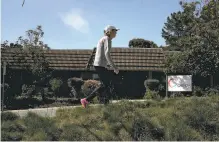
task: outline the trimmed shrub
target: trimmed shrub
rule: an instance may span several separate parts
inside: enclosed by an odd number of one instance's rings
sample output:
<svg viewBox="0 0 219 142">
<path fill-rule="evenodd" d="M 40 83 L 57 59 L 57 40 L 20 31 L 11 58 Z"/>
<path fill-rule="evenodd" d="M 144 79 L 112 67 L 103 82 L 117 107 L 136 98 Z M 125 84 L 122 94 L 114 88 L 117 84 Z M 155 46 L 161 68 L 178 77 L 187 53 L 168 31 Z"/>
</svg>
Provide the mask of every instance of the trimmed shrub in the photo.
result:
<svg viewBox="0 0 219 142">
<path fill-rule="evenodd" d="M 53 91 L 56 98 L 57 98 L 57 94 L 60 88 L 63 83 L 61 79 L 55 78 L 54 78 L 49 81 L 49 82 L 51 86 L 52 91 Z"/>
<path fill-rule="evenodd" d="M 81 90 L 83 95 L 84 96 L 82 97 L 87 96 L 92 92 L 96 89 L 95 88 L 99 87 L 100 85 L 99 81 L 95 80 L 86 80 L 82 86 L 82 90 Z M 97 95 L 99 95 L 98 93 Z"/>
<path fill-rule="evenodd" d="M 22 87 L 22 96 L 28 97 L 32 98 L 33 97 L 33 93 L 34 93 L 36 88 L 35 85 L 29 85 L 23 84 Z"/>
<path fill-rule="evenodd" d="M 149 80 L 145 80 L 144 84 L 146 88 L 147 88 L 154 91 L 157 90 L 158 90 L 159 82 L 159 80 L 155 79 L 147 79 Z"/>
<path fill-rule="evenodd" d="M 82 78 L 72 77 L 74 78 L 69 78 L 67 82 L 68 82 L 68 87 L 74 87 L 72 86 L 76 87 L 76 89 L 80 90 L 82 85 L 84 84 L 84 80 Z"/>
<path fill-rule="evenodd" d="M 58 90 L 63 83 L 62 80 L 57 78 L 52 78 L 54 79 L 51 79 L 49 83 L 50 83 L 51 87 L 51 88 L 54 92 Z"/>
</svg>

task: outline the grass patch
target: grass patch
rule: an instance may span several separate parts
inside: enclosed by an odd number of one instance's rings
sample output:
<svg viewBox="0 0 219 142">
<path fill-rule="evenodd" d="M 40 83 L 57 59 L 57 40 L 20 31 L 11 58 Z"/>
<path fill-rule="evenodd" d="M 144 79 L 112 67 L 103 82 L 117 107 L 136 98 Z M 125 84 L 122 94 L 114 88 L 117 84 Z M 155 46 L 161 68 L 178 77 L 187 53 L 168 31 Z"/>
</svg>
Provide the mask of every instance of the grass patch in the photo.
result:
<svg viewBox="0 0 219 142">
<path fill-rule="evenodd" d="M 219 96 L 214 95 L 209 97 L 182 97 L 172 98 L 165 101 L 157 100 L 152 100 L 145 102 L 133 102 L 123 101 L 120 103 L 90 107 L 86 109 L 81 108 L 69 109 L 59 109 L 56 114 L 56 117 L 52 118 L 46 118 L 40 117 L 34 114 L 30 114 L 26 117 L 22 119 L 18 118 L 12 120 L 20 123 L 25 128 L 22 133 L 16 135 L 21 135 L 20 140 L 48 140 L 71 141 L 150 141 L 199 141 L 213 140 L 215 141 L 219 140 Z M 6 129 L 2 129 L 4 134 L 8 128 Z M 19 130 L 16 125 L 16 133 Z M 6 123 L 4 125 L 10 125 Z"/>
</svg>

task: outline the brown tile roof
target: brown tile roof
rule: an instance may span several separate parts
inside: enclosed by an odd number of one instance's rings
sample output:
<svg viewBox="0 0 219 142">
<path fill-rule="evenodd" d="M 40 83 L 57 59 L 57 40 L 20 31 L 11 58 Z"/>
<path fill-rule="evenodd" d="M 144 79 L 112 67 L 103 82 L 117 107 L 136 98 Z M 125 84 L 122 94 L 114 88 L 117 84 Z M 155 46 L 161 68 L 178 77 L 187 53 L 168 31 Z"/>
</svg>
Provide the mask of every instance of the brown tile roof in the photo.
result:
<svg viewBox="0 0 219 142">
<path fill-rule="evenodd" d="M 148 48 L 144 49 L 140 48 L 112 48 L 111 53 L 112 58 L 115 63 L 119 68 L 120 70 L 139 71 L 163 71 L 164 67 L 164 53 L 162 49 L 158 48 Z M 87 69 L 86 66 L 89 61 L 89 64 L 88 69 L 93 70 L 93 65 L 92 67 L 94 57 L 95 55 L 95 50 L 91 50 L 87 49 L 88 50 L 51 50 L 45 51 L 45 56 L 47 60 L 48 58 L 49 63 L 49 67 L 52 69 L 63 70 L 77 70 L 81 71 Z M 1 60 L 9 62 L 9 68 L 15 68 L 19 69 L 24 65 L 21 63 L 19 63 L 18 58 L 19 54 L 13 50 L 8 50 L 2 49 L 1 52 Z"/>
<path fill-rule="evenodd" d="M 45 49 L 45 56 L 47 60 L 48 62 L 49 60 L 49 66 L 51 69 L 64 70 L 84 70 L 86 69 L 86 65 L 92 52 L 92 50 L 48 50 L 46 51 Z M 9 67 L 11 68 L 15 68 L 19 69 L 25 64 L 19 63 L 19 56 L 21 55 L 17 54 L 20 52 L 17 50 L 1 50 L 1 60 L 9 62 Z M 27 60 L 30 62 L 31 62 L 31 60 Z M 29 57 L 28 59 L 30 59 Z"/>
<path fill-rule="evenodd" d="M 112 59 L 120 70 L 139 71 L 146 71 L 144 70 L 153 71 L 163 71 L 164 67 L 164 54 L 162 49 L 160 48 L 117 48 L 112 48 L 111 53 Z M 92 57 L 92 59 L 89 63 L 91 71 L 92 69 L 93 71 L 93 66 L 92 66 L 95 54 L 95 52 Z"/>
</svg>

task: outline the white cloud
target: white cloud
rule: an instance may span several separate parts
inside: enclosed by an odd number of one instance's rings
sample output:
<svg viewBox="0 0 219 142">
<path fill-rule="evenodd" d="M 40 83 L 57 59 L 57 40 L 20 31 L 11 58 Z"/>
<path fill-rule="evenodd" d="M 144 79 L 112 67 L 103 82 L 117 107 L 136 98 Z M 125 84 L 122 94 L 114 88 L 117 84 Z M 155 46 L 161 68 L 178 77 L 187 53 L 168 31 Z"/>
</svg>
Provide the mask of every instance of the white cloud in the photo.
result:
<svg viewBox="0 0 219 142">
<path fill-rule="evenodd" d="M 82 33 L 88 33 L 89 31 L 89 22 L 82 16 L 83 14 L 81 9 L 72 9 L 72 10 L 66 13 L 60 14 L 61 19 L 64 23 L 65 25 L 69 26 L 75 30 L 76 30 Z"/>
</svg>

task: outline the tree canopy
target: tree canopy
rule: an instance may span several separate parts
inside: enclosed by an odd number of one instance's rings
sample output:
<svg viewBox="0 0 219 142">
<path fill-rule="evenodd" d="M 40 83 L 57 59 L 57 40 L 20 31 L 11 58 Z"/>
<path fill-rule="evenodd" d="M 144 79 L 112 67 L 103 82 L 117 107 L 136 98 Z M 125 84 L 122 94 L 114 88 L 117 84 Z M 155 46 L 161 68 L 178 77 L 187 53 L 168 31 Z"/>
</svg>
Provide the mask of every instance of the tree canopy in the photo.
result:
<svg viewBox="0 0 219 142">
<path fill-rule="evenodd" d="M 132 48 L 157 48 L 158 47 L 157 44 L 152 41 L 146 40 L 142 38 L 135 38 L 129 41 L 129 47 Z"/>
<path fill-rule="evenodd" d="M 176 12 L 171 14 L 167 19 L 167 21 L 164 25 L 162 31 L 162 35 L 166 42 L 174 51 L 178 50 L 183 51 L 167 58 L 167 72 L 189 73 L 194 74 L 199 74 L 202 76 L 208 76 L 213 74 L 218 73 L 219 69 L 219 0 L 211 0 L 204 5 L 197 11 L 197 6 L 201 7 L 199 2 L 185 3 L 180 3 L 182 7 L 183 11 Z"/>
</svg>

